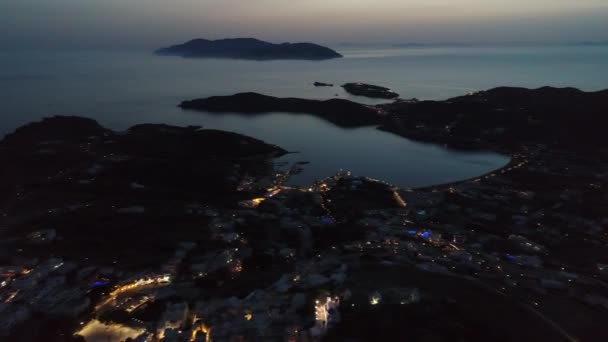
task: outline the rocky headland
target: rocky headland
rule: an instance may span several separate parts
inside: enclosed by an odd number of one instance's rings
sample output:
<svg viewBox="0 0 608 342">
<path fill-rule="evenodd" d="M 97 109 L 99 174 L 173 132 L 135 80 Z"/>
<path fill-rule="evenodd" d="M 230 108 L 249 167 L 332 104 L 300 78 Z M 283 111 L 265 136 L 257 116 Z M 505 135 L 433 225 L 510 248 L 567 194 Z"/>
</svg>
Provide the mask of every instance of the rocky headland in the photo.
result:
<svg viewBox="0 0 608 342">
<path fill-rule="evenodd" d="M 362 96 L 371 98 L 390 99 L 394 99 L 399 97 L 399 94 L 395 92 L 388 88 L 375 85 L 367 84 L 358 82 L 356 83 L 347 83 L 341 86 L 347 93 L 358 96 Z"/>
<path fill-rule="evenodd" d="M 179 106 L 184 109 L 212 112 L 235 112 L 253 114 L 273 112 L 305 113 L 317 116 L 343 127 L 352 127 L 372 125 L 379 123 L 379 116 L 377 108 L 342 99 L 332 99 L 324 101 L 294 98 L 280 98 L 254 93 L 242 93 L 229 96 L 216 96 L 207 98 L 183 101 Z"/>
</svg>

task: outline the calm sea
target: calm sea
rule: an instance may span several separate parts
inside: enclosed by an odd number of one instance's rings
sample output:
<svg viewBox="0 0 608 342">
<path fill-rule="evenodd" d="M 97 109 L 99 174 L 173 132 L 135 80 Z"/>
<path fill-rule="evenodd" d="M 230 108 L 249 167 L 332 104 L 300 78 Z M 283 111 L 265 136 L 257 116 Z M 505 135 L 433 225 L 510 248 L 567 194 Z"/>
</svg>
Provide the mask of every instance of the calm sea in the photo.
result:
<svg viewBox="0 0 608 342">
<path fill-rule="evenodd" d="M 234 114 L 221 115 L 180 111 L 175 105 L 185 99 L 250 91 L 272 95 L 324 99 L 336 96 L 366 103 L 379 103 L 358 97 L 350 97 L 339 88 L 314 88 L 311 83 L 318 81 L 340 84 L 351 81 L 361 81 L 387 86 L 401 93 L 403 98 L 443 99 L 501 85 L 535 87 L 547 85 L 577 87 L 588 91 L 608 88 L 608 47 L 568 47 L 439 48 L 375 49 L 336 48 L 346 56 L 342 59 L 318 62 L 298 61 L 269 61 L 261 62 L 230 60 L 188 59 L 155 56 L 148 51 L 102 51 L 56 52 L 42 51 L 0 52 L 0 136 L 25 123 L 55 114 L 65 114 L 91 117 L 108 127 L 121 130 L 135 124 L 147 122 L 181 125 L 198 125 L 243 133 L 300 153 L 283 157 L 282 162 L 309 161 L 304 172 L 293 179 L 292 183 L 304 185 L 342 169 L 352 170 L 354 174 L 382 179 L 405 187 L 430 185 L 473 177 L 504 165 L 509 158 L 491 153 L 465 153 L 446 150 L 438 146 L 418 143 L 370 128 L 342 129 L 312 116 L 276 113 L 253 117 Z"/>
</svg>

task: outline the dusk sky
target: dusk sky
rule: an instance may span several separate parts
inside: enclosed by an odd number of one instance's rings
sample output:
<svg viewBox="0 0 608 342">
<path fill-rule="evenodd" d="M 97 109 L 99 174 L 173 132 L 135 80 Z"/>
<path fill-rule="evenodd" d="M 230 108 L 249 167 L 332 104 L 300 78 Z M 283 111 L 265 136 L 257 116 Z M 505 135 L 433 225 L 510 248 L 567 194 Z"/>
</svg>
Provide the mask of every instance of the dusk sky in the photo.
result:
<svg viewBox="0 0 608 342">
<path fill-rule="evenodd" d="M 2 0 L 0 4 L 0 42 L 5 46 L 20 46 L 113 47 L 156 47 L 193 38 L 255 37 L 276 42 L 285 41 L 312 41 L 329 44 L 346 43 L 405 43 L 409 42 L 446 43 L 566 42 L 608 40 L 608 1 L 603 0 L 383 0 L 61 0 Z"/>
</svg>

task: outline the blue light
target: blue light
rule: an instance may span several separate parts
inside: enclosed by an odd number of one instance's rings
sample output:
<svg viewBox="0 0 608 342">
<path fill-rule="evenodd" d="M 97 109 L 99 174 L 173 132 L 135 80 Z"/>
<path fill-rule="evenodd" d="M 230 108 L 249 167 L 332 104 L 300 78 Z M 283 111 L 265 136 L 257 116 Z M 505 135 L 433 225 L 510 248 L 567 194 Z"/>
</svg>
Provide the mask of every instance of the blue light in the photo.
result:
<svg viewBox="0 0 608 342">
<path fill-rule="evenodd" d="M 411 235 L 416 235 L 417 233 L 417 231 L 415 230 L 408 230 L 407 233 Z"/>
<path fill-rule="evenodd" d="M 329 224 L 333 223 L 333 219 L 329 217 L 325 216 L 320 218 L 320 222 L 325 224 Z"/>
<path fill-rule="evenodd" d="M 100 287 L 105 286 L 109 284 L 109 281 L 97 281 L 90 284 L 91 289 L 92 288 Z"/>
<path fill-rule="evenodd" d="M 424 231 L 421 235 L 421 237 L 425 239 L 430 237 L 432 233 L 427 231 L 425 233 Z"/>
</svg>

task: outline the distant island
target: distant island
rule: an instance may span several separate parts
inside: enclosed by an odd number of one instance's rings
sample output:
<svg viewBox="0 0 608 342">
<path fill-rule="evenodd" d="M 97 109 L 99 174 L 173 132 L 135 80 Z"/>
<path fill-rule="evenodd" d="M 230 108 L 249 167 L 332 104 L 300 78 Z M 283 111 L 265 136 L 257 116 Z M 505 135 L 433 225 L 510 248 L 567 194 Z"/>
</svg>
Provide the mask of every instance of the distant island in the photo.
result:
<svg viewBox="0 0 608 342">
<path fill-rule="evenodd" d="M 179 56 L 187 58 L 227 58 L 236 59 L 259 60 L 324 60 L 344 57 L 332 49 L 312 43 L 286 43 L 276 44 L 263 41 L 253 38 L 236 38 L 234 39 L 224 39 L 218 40 L 196 39 L 180 44 L 156 50 L 155 53 L 159 55 L 170 56 Z"/>
<path fill-rule="evenodd" d="M 370 97 L 370 98 L 393 99 L 398 98 L 399 94 L 391 90 L 391 89 L 375 85 L 367 84 L 358 82 L 356 83 L 347 83 L 341 86 L 345 89 L 345 91 L 352 95 Z"/>
</svg>

